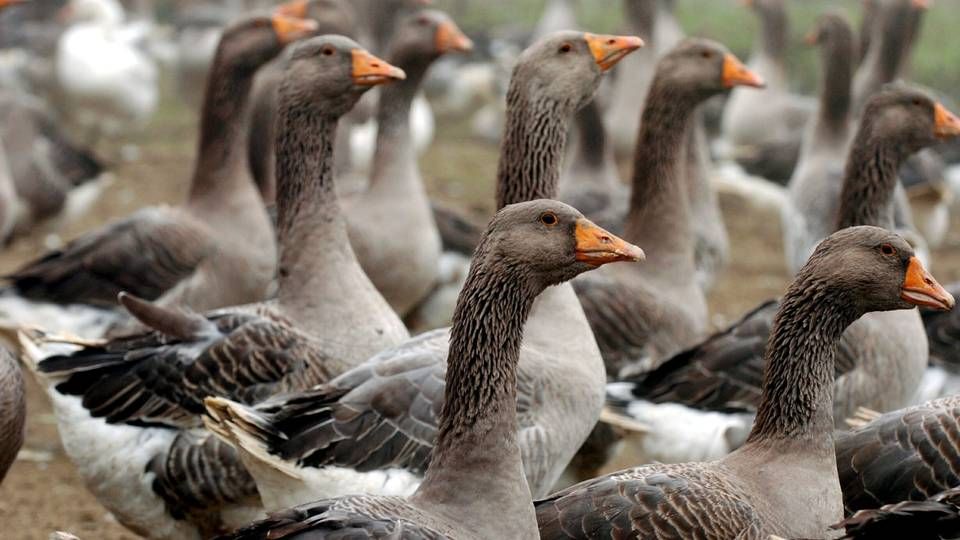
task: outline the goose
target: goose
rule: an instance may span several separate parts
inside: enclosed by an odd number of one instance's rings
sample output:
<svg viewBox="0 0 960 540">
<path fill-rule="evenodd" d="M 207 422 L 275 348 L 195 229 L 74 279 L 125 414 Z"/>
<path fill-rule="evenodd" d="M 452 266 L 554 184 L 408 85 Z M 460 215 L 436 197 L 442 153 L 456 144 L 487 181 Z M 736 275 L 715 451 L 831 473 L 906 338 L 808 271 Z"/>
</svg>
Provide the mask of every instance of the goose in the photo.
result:
<svg viewBox="0 0 960 540">
<path fill-rule="evenodd" d="M 837 13 L 829 13 L 820 16 L 807 37 L 807 42 L 820 47 L 822 72 L 819 102 L 816 114 L 804 133 L 800 158 L 789 184 L 788 199 L 782 215 L 783 221 L 784 248 L 788 268 L 793 274 L 803 265 L 819 240 L 827 236 L 832 230 L 839 205 L 844 163 L 848 152 L 849 140 L 853 132 L 850 116 L 851 88 L 855 47 L 853 30 L 844 16 Z"/>
<path fill-rule="evenodd" d="M 646 94 L 658 59 L 671 50 L 682 40 L 684 35 L 673 13 L 676 0 L 624 0 L 624 20 L 631 32 L 641 36 L 650 44 L 645 50 L 630 58 L 611 85 L 607 106 L 604 113 L 604 120 L 617 158 L 631 158 L 636 146 L 637 134 L 636 119 L 640 117 L 643 104 L 642 99 Z"/>
<path fill-rule="evenodd" d="M 140 29 L 133 25 L 125 25 L 123 7 L 115 0 L 71 0 L 67 7 L 68 18 L 72 23 L 60 38 L 57 47 L 55 65 L 57 83 L 65 98 L 67 110 L 79 125 L 98 135 L 116 136 L 144 126 L 155 112 L 159 97 L 158 70 L 152 59 L 137 48 L 137 41 L 142 37 Z"/>
<path fill-rule="evenodd" d="M 0 91 L 0 143 L 4 148 L 11 178 L 11 200 L 17 207 L 16 213 L 5 216 L 11 219 L 6 230 L 7 234 L 26 231 L 37 222 L 56 218 L 66 224 L 83 214 L 97 198 L 109 181 L 102 176 L 105 167 L 92 152 L 73 141 L 56 122 L 43 103 L 31 96 L 10 91 Z"/>
<path fill-rule="evenodd" d="M 352 183 L 349 177 L 338 183 L 341 189 L 362 182 L 360 178 L 371 171 L 376 150 L 378 133 L 376 118 L 362 114 L 374 110 L 374 103 L 380 97 L 374 93 L 362 101 L 353 114 L 347 117 L 351 127 L 341 143 L 348 145 L 349 151 L 340 152 L 346 161 L 339 164 L 341 171 L 352 173 Z M 362 43 L 369 43 L 374 53 L 383 54 L 390 43 L 398 21 L 405 11 L 419 8 L 431 4 L 432 0 L 361 0 L 354 3 L 358 23 L 357 28 L 358 37 Z M 410 107 L 410 129 L 416 154 L 420 155 L 432 144 L 435 128 L 435 118 L 431 107 L 422 92 L 418 92 Z"/>
<path fill-rule="evenodd" d="M 750 418 L 716 414 L 720 412 L 755 411 L 760 403 L 764 344 L 768 342 L 774 318 L 783 301 L 770 301 L 758 307 L 733 326 L 674 356 L 654 371 L 614 390 L 619 399 L 619 407 L 640 423 L 651 417 L 649 402 L 684 406 L 678 413 L 695 416 L 709 425 L 696 432 L 676 429 L 678 416 L 664 416 L 642 441 L 650 459 L 667 459 L 656 447 L 682 448 L 702 453 L 706 447 L 710 458 L 722 456 L 743 442 L 733 434 L 744 432 Z M 960 120 L 924 92 L 908 86 L 893 85 L 870 100 L 849 153 L 835 230 L 854 225 L 892 225 L 893 194 L 897 184 L 896 168 L 909 154 L 934 143 L 939 138 L 960 135 Z M 852 324 L 841 340 L 835 368 L 834 418 L 845 419 L 862 406 L 885 412 L 910 404 L 924 376 L 929 349 L 918 313 L 911 311 L 894 313 L 871 313 Z M 690 409 L 712 411 L 707 419 Z"/>
<path fill-rule="evenodd" d="M 14 461 L 24 441 L 24 432 L 26 416 L 26 394 L 20 367 L 11 352 L 5 348 L 0 348 L 0 431 L 3 435 L 0 439 L 0 485 Z"/>
<path fill-rule="evenodd" d="M 335 536 L 350 531 L 354 536 L 379 537 L 536 539 L 537 527 L 517 434 L 518 367 L 525 320 L 532 314 L 534 299 L 549 286 L 559 284 L 583 272 L 616 261 L 641 261 L 644 252 L 594 225 L 573 208 L 559 202 L 542 199 L 504 206 L 493 218 L 474 255 L 469 275 L 459 299 L 450 336 L 445 396 L 436 443 L 423 483 L 408 497 L 361 494 L 317 501 L 271 514 L 267 519 L 252 524 L 222 538 L 253 539 Z"/>
<path fill-rule="evenodd" d="M 872 34 L 860 66 L 853 81 L 853 112 L 858 115 L 867 100 L 885 84 L 900 78 L 907 72 L 911 52 L 918 37 L 923 17 L 930 4 L 925 0 L 878 0 L 873 10 L 876 16 L 872 24 L 864 24 L 863 30 Z M 905 162 L 901 167 L 900 176 L 905 184 L 921 195 L 932 186 L 944 184 L 944 161 L 933 149 L 925 149 Z M 907 192 L 898 187 L 896 213 L 898 229 L 929 259 L 927 241 L 915 227 Z M 948 212 L 945 199 L 938 197 L 932 213 L 944 215 Z"/>
<path fill-rule="evenodd" d="M 834 448 L 833 389 L 834 364 L 840 339 L 846 327 L 868 312 L 912 309 L 916 304 L 951 310 L 955 301 L 927 272 L 908 243 L 898 235 L 878 227 L 860 226 L 840 230 L 822 241 L 787 290 L 774 321 L 765 354 L 767 360 L 760 407 L 746 444 L 718 461 L 644 465 L 591 479 L 535 502 L 541 539 L 635 537 L 648 539 L 690 537 L 761 539 L 773 534 L 789 538 L 822 538 L 844 516 Z"/>
<path fill-rule="evenodd" d="M 321 498 L 374 492 L 384 495 L 408 495 L 420 484 L 430 455 L 444 394 L 450 327 L 420 335 L 311 390 L 278 397 L 251 409 L 225 400 L 208 400 L 206 422 L 210 430 L 234 444 L 257 483 L 265 508 L 281 508 Z M 585 317 L 569 284 L 549 289 L 538 298 L 526 326 L 518 368 L 520 429 L 517 436 L 524 459 L 526 479 L 533 493 L 546 494 L 597 421 L 602 405 L 605 377 L 602 360 Z M 549 35 L 529 47 L 517 61 L 508 93 L 506 126 L 497 178 L 498 207 L 554 195 L 570 116 L 591 98 L 605 71 L 643 43 L 639 38 L 565 31 Z"/>
<path fill-rule="evenodd" d="M 788 18 L 784 0 L 744 0 L 744 4 L 752 9 L 760 20 L 760 32 L 747 65 L 767 82 L 767 90 L 761 94 L 747 89 L 734 89 L 722 113 L 722 133 L 734 147 L 734 156 L 747 172 L 782 184 L 790 179 L 800 147 L 800 136 L 813 110 L 813 105 L 809 99 L 790 93 L 785 60 L 789 36 Z"/>
<path fill-rule="evenodd" d="M 398 20 L 389 49 L 388 60 L 401 67 L 409 75 L 404 81 L 383 89 L 379 97 L 376 119 L 378 136 L 368 187 L 362 192 L 345 199 L 345 205 L 350 241 L 365 272 L 393 309 L 403 318 L 429 294 L 436 283 L 441 243 L 412 143 L 411 106 L 423 79 L 432 62 L 445 53 L 453 51 L 467 52 L 472 49 L 472 43 L 449 17 L 438 11 L 421 11 Z M 426 26 L 436 29 L 434 33 L 425 36 L 421 29 Z M 395 232 L 399 230 L 404 232 L 399 238 Z"/>
<path fill-rule="evenodd" d="M 204 316 L 159 307 L 122 293 L 119 301 L 153 331 L 104 342 L 65 342 L 63 354 L 50 355 L 49 336 L 21 334 L 21 342 L 33 369 L 54 403 L 63 445 L 93 493 L 129 529 L 152 538 L 196 538 L 252 519 L 251 514 L 261 512 L 253 481 L 230 449 L 201 429 L 202 398 L 214 393 L 252 402 L 275 393 L 307 388 L 350 366 L 349 362 L 407 338 L 406 329 L 359 268 L 350 246 L 331 180 L 333 141 L 337 121 L 369 87 L 404 77 L 401 70 L 371 55 L 344 36 L 322 36 L 299 43 L 288 55 L 287 74 L 279 90 L 278 187 L 278 230 L 281 246 L 277 300 L 215 311 Z M 264 20 L 253 19 L 254 29 Z"/>
<path fill-rule="evenodd" d="M 7 275 L 12 290 L 0 299 L 8 320 L 50 328 L 50 324 L 78 333 L 71 320 L 55 320 L 34 304 L 82 304 L 114 308 L 118 292 L 124 291 L 169 306 L 182 306 L 199 311 L 263 300 L 276 266 L 276 241 L 260 195 L 253 184 L 244 159 L 243 136 L 236 112 L 242 109 L 254 70 L 279 53 L 285 44 L 311 33 L 316 23 L 276 15 L 271 19 L 259 18 L 242 21 L 224 31 L 209 82 L 201 123 L 197 157 L 188 197 L 181 205 L 148 207 L 85 234 Z M 86 331 L 95 334 L 103 331 L 100 326 Z"/>
<path fill-rule="evenodd" d="M 249 165 L 255 182 L 259 188 L 265 203 L 272 206 L 275 202 L 276 181 L 275 177 L 276 101 L 276 90 L 281 81 L 285 71 L 282 59 L 276 58 L 259 69 L 254 79 L 245 119 L 248 124 L 247 148 Z M 318 24 L 317 34 L 336 34 L 351 37 L 355 36 L 356 18 L 352 5 L 344 0 L 299 0 L 282 5 L 278 9 L 281 14 L 290 17 L 313 20 Z"/>
<path fill-rule="evenodd" d="M 688 39 L 660 60 L 645 103 L 634 161 L 630 207 L 623 234 L 637 243 L 642 240 L 653 255 L 647 269 L 611 267 L 574 280 L 573 284 L 601 349 L 608 374 L 613 377 L 623 376 L 627 371 L 650 369 L 670 354 L 695 341 L 706 328 L 706 300 L 695 278 L 694 243 L 685 178 L 684 146 L 699 103 L 736 85 L 762 86 L 762 80 L 744 66 L 720 44 L 702 39 Z"/>
</svg>

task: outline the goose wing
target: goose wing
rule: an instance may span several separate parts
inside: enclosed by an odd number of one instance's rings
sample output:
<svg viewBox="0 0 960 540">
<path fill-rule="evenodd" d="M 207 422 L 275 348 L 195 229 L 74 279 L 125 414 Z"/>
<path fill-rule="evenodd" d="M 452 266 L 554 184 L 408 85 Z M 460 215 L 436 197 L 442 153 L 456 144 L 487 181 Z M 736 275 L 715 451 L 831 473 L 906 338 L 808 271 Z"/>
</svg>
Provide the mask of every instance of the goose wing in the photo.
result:
<svg viewBox="0 0 960 540">
<path fill-rule="evenodd" d="M 152 207 L 140 210 L 126 218 L 86 234 L 70 242 L 62 249 L 53 251 L 6 276 L 16 290 L 28 298 L 59 303 L 88 303 L 113 307 L 119 292 L 127 291 L 147 299 L 155 299 L 191 275 L 203 261 L 217 250 L 215 239 L 207 228 L 181 210 L 168 207 Z"/>
<path fill-rule="evenodd" d="M 727 482 L 725 477 L 701 462 L 675 465 L 656 465 L 629 469 L 583 482 L 534 503 L 542 540 L 640 538 L 652 540 L 672 538 L 759 538 L 759 519 L 752 507 L 745 503 L 742 491 Z"/>
<path fill-rule="evenodd" d="M 324 370 L 326 359 L 315 341 L 280 319 L 252 312 L 220 311 L 207 316 L 187 315 L 201 320 L 190 336 L 175 336 L 158 330 L 108 341 L 104 344 L 84 347 L 70 355 L 50 357 L 39 364 L 39 370 L 61 379 L 56 389 L 63 394 L 81 396 L 84 407 L 95 417 L 101 417 L 112 423 L 131 423 L 137 425 L 159 425 L 182 428 L 200 426 L 204 398 L 210 396 L 226 397 L 244 403 L 254 403 L 280 391 L 306 388 L 331 377 Z"/>
<path fill-rule="evenodd" d="M 943 398 L 915 407 L 884 414 L 859 429 L 838 434 L 835 442 L 840 483 L 843 492 L 845 509 L 849 514 L 862 509 L 871 509 L 903 501 L 923 501 L 945 490 L 960 486 L 960 398 Z"/>
</svg>

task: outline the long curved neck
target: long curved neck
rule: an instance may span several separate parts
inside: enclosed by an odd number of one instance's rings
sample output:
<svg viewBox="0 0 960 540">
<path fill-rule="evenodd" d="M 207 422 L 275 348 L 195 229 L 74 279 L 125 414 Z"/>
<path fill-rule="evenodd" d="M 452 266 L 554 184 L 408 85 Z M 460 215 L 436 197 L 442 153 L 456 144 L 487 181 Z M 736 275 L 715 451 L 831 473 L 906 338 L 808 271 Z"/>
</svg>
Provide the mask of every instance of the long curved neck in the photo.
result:
<svg viewBox="0 0 960 540">
<path fill-rule="evenodd" d="M 858 74 L 858 79 L 862 79 L 857 88 L 857 107 L 861 108 L 865 105 L 867 98 L 877 92 L 883 85 L 892 81 L 899 77 L 908 53 L 912 46 L 912 41 L 916 36 L 916 30 L 914 26 L 919 24 L 919 16 L 911 12 L 911 8 L 899 4 L 878 8 L 880 19 L 873 27 L 873 35 L 870 41 L 870 49 L 866 51 L 862 66 L 863 74 Z"/>
<path fill-rule="evenodd" d="M 248 184 L 254 187 L 246 166 L 244 123 L 240 119 L 250 92 L 254 71 L 238 67 L 229 59 L 225 45 L 218 49 L 213 62 L 213 67 L 208 77 L 200 123 L 200 133 L 195 167 L 188 197 L 190 201 L 221 197 L 235 191 L 241 186 Z"/>
<path fill-rule="evenodd" d="M 411 104 L 430 63 L 429 62 L 415 62 L 395 63 L 407 73 L 407 79 L 382 87 L 377 112 L 378 127 L 375 153 L 373 159 L 369 190 L 377 192 L 388 192 L 393 195 L 402 196 L 417 189 L 423 190 L 417 163 L 416 153 L 413 147 L 410 119 Z"/>
<path fill-rule="evenodd" d="M 835 355 L 839 340 L 845 329 L 860 316 L 851 308 L 823 294 L 822 282 L 810 277 L 809 272 L 801 271 L 801 276 L 797 278 L 786 294 L 777 313 L 766 349 L 766 367 L 764 375 L 761 400 L 754 425 L 747 441 L 747 445 L 762 443 L 793 445 L 807 441 L 821 442 L 832 435 L 833 425 L 832 395 Z"/>
<path fill-rule="evenodd" d="M 516 397 L 516 374 L 525 321 L 537 292 L 524 281 L 502 271 L 487 254 L 485 244 L 481 242 L 455 311 L 451 333 L 446 378 L 445 398 L 436 442 L 424 480 L 412 498 L 416 502 L 427 504 L 462 524 L 465 529 L 475 531 L 490 530 L 489 517 L 496 516 L 511 527 L 536 526 L 517 439 Z"/>
<path fill-rule="evenodd" d="M 842 144 L 848 128 L 851 104 L 851 87 L 853 74 L 854 46 L 852 32 L 846 31 L 838 35 L 823 49 L 822 60 L 823 65 L 818 115 L 815 130 L 818 139 L 828 138 L 836 144 Z"/>
<path fill-rule="evenodd" d="M 777 4 L 764 7 L 758 10 L 761 31 L 754 46 L 754 54 L 759 54 L 776 63 L 779 67 L 783 68 L 789 35 L 789 28 L 786 11 L 782 4 Z"/>
<path fill-rule="evenodd" d="M 864 117 L 853 144 L 846 166 L 840 205 L 837 218 L 837 229 L 860 225 L 870 225 L 893 229 L 893 219 L 893 196 L 898 180 L 898 168 L 908 154 L 897 142 L 874 136 L 875 129 L 870 118 Z"/>
<path fill-rule="evenodd" d="M 644 271 L 668 271 L 675 276 L 693 276 L 693 264 L 692 233 L 690 224 L 689 207 L 682 175 L 684 159 L 684 143 L 692 126 L 696 103 L 688 96 L 679 95 L 657 76 L 651 86 L 642 116 L 635 155 L 630 207 L 625 226 L 625 240 L 642 244 L 649 258 Z"/>
<path fill-rule="evenodd" d="M 533 101 L 525 98 L 516 85 L 512 85 L 507 97 L 507 122 L 501 146 L 497 177 L 497 205 L 498 209 L 510 204 L 543 198 L 555 198 L 556 194 L 562 157 L 566 141 L 568 119 L 561 103 L 544 99 Z"/>
<path fill-rule="evenodd" d="M 276 148 L 277 204 L 278 215 L 277 222 L 280 250 L 278 301 L 284 312 L 307 325 L 322 311 L 320 304 L 332 274 L 359 271 L 359 265 L 350 246 L 345 223 L 337 200 L 332 172 L 333 150 L 337 121 L 324 112 L 319 104 L 288 99 L 281 88 Z"/>
</svg>

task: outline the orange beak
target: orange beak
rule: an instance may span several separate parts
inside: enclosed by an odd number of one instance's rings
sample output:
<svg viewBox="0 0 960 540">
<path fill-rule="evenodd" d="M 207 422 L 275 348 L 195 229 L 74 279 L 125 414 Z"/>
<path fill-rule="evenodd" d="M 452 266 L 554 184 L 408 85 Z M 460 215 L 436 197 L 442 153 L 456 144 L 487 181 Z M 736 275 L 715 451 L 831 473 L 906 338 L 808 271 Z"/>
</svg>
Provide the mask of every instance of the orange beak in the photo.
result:
<svg viewBox="0 0 960 540">
<path fill-rule="evenodd" d="M 955 303 L 954 297 L 939 284 L 927 271 L 917 257 L 910 258 L 904 282 L 901 287 L 901 299 L 915 305 L 924 306 L 946 311 L 952 309 Z"/>
<path fill-rule="evenodd" d="M 375 56 L 363 49 L 352 49 L 352 76 L 355 84 L 361 86 L 374 86 L 387 83 L 396 80 L 404 80 L 406 76 L 403 70 L 392 65 Z"/>
<path fill-rule="evenodd" d="M 29 0 L 0 0 L 0 9 L 6 8 L 15 5 L 26 3 Z"/>
<path fill-rule="evenodd" d="M 302 19 L 306 18 L 308 13 L 308 0 L 291 0 L 280 5 L 275 8 L 273 13 L 284 17 Z"/>
<path fill-rule="evenodd" d="M 279 41 L 283 44 L 287 44 L 302 38 L 313 34 L 318 28 L 316 21 L 306 19 L 292 18 L 275 13 L 271 18 L 274 31 Z"/>
<path fill-rule="evenodd" d="M 804 43 L 809 46 L 813 46 L 816 45 L 819 39 L 819 34 L 816 28 L 814 28 L 808 33 L 804 37 Z"/>
<path fill-rule="evenodd" d="M 644 46 L 644 42 L 641 38 L 634 36 L 601 35 L 585 33 L 584 38 L 587 42 L 591 52 L 601 70 L 605 72 L 610 69 L 627 55 L 640 47 Z"/>
<path fill-rule="evenodd" d="M 934 133 L 939 138 L 946 138 L 960 135 L 960 119 L 941 104 L 936 102 L 934 109 L 935 113 L 935 124 Z"/>
<path fill-rule="evenodd" d="M 915 9 L 922 10 L 927 10 L 931 6 L 932 2 L 931 0 L 912 0 L 911 4 Z"/>
<path fill-rule="evenodd" d="M 435 41 L 437 51 L 442 54 L 451 51 L 470 52 L 473 48 L 473 43 L 457 26 L 453 21 L 444 21 L 438 27 L 436 32 Z"/>
<path fill-rule="evenodd" d="M 747 86 L 759 88 L 763 88 L 765 83 L 761 77 L 747 68 L 738 58 L 732 54 L 728 53 L 724 56 L 722 71 L 722 82 L 725 88 L 730 88 L 737 86 Z"/>
<path fill-rule="evenodd" d="M 585 218 L 579 218 L 575 224 L 576 261 L 585 262 L 595 267 L 614 262 L 625 261 L 641 261 L 645 259 L 645 253 L 638 247 L 629 243 L 601 228 Z"/>
</svg>

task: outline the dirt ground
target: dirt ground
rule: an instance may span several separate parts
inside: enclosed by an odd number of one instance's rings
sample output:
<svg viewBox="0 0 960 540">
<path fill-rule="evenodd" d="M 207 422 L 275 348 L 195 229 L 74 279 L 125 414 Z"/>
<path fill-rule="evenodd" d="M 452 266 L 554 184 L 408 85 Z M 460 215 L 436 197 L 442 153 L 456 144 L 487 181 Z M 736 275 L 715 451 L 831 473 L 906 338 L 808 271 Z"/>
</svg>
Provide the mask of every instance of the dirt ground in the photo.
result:
<svg viewBox="0 0 960 540">
<path fill-rule="evenodd" d="M 28 389 L 29 420 L 23 453 L 0 488 L 0 522 L 4 527 L 1 538 L 31 540 L 44 539 L 54 530 L 70 531 L 83 539 L 117 540 L 133 539 L 85 489 L 60 444 L 50 406 L 38 387 L 31 380 Z M 179 201 L 188 182 L 193 151 L 194 125 L 192 116 L 181 109 L 167 107 L 149 131 L 136 139 L 142 156 L 134 162 L 114 166 L 114 183 L 89 215 L 69 226 L 66 239 L 145 204 Z M 709 299 L 716 326 L 730 321 L 760 301 L 782 291 L 787 279 L 781 253 L 779 219 L 772 211 L 756 209 L 742 199 L 722 197 L 722 205 L 732 244 L 731 262 Z M 495 172 L 496 148 L 466 139 L 459 129 L 441 126 L 434 146 L 423 159 L 425 177 L 433 194 L 446 200 L 464 202 L 476 208 L 489 208 L 492 203 L 492 179 Z M 50 224 L 17 241 L 0 254 L 0 271 L 5 272 L 43 251 L 57 228 Z M 938 250 L 933 271 L 943 283 L 960 279 L 960 251 L 956 247 Z M 960 224 L 955 223 L 947 245 L 960 246 Z"/>
</svg>

